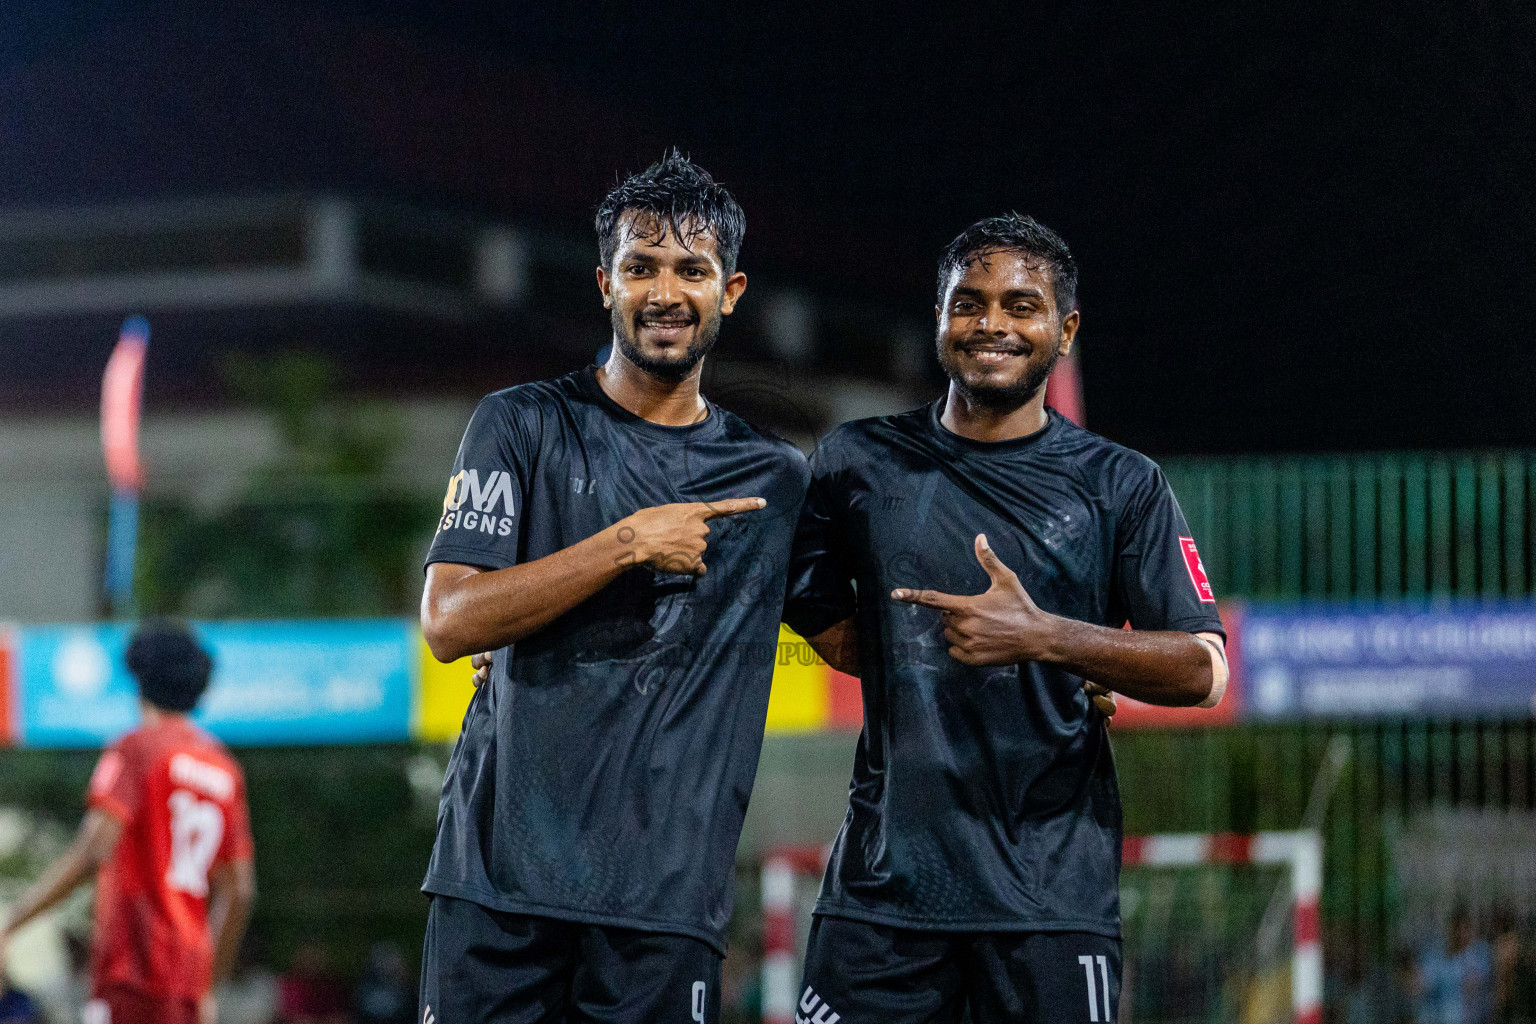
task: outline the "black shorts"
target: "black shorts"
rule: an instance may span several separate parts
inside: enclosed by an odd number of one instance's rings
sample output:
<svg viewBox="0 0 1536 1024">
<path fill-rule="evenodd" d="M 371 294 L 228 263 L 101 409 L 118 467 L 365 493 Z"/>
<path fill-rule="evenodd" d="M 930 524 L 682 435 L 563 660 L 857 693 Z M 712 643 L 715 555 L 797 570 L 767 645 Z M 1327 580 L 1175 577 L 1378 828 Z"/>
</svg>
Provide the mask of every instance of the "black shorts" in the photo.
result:
<svg viewBox="0 0 1536 1024">
<path fill-rule="evenodd" d="M 948 932 L 905 929 L 819 914 L 813 921 L 796 1015 L 798 1024 L 826 1024 L 874 1021 L 884 1024 L 949 1024 L 967 1020 L 980 1024 L 1006 1021 L 1027 1024 L 1108 1024 L 1119 1006 L 1121 941 L 1084 932 Z"/>
<path fill-rule="evenodd" d="M 427 1024 L 566 1024 L 585 1021 L 631 1024 L 656 1021 L 717 1024 L 722 957 L 710 944 L 685 936 L 595 925 L 496 911 L 472 902 L 438 895 L 432 897 L 424 946 L 418 1021 Z"/>
</svg>

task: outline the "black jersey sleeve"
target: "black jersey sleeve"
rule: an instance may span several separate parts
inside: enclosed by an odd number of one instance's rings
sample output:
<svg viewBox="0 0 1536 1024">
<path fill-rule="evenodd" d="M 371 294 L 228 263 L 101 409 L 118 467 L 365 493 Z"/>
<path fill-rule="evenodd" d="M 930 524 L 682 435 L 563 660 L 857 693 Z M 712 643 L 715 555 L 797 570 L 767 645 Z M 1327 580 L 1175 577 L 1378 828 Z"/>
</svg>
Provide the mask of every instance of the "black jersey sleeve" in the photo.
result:
<svg viewBox="0 0 1536 1024">
<path fill-rule="evenodd" d="M 1137 629 L 1212 632 L 1225 637 L 1214 596 L 1185 517 L 1161 469 L 1153 468 L 1128 497 L 1123 507 L 1114 569 L 1116 601 L 1133 628 Z"/>
<path fill-rule="evenodd" d="M 803 637 L 811 637 L 856 614 L 856 603 L 852 569 L 847 560 L 848 545 L 840 538 L 842 517 L 837 511 L 835 478 L 825 446 L 819 446 L 811 459 L 811 480 L 796 529 L 788 575 L 783 621 Z"/>
<path fill-rule="evenodd" d="M 425 561 L 462 563 L 489 569 L 505 568 L 517 563 L 520 517 L 526 494 L 528 439 L 513 405 L 499 394 L 485 398 L 475 410 L 463 438 L 447 486 L 437 531 Z"/>
</svg>

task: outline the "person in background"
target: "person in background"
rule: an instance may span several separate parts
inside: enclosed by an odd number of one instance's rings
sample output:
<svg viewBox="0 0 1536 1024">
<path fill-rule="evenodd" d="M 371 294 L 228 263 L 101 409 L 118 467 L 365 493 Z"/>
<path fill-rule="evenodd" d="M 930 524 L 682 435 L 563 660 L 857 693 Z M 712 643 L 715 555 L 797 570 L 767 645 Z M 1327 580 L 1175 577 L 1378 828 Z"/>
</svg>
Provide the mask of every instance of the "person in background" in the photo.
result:
<svg viewBox="0 0 1536 1024">
<path fill-rule="evenodd" d="M 354 1016 L 357 1024 L 413 1024 L 416 995 L 404 954 L 394 943 L 382 942 L 374 945 L 370 951 L 369 959 L 353 996 Z"/>
<path fill-rule="evenodd" d="M 185 625 L 151 621 L 137 629 L 128 646 L 125 660 L 139 687 L 142 724 L 109 747 L 98 762 L 89 784 L 87 813 L 72 844 L 18 900 L 9 919 L 0 928 L 0 957 L 13 933 L 95 876 L 97 884 L 91 968 L 91 998 L 85 1020 L 125 1024 L 209 1024 L 217 1018 L 212 986 L 229 972 L 254 899 L 253 851 L 242 770 L 221 743 L 188 718 L 207 687 L 213 662 Z"/>
<path fill-rule="evenodd" d="M 1495 970 L 1495 987 L 1493 1020 L 1498 1024 L 1524 1024 L 1536 1019 L 1536 973 L 1536 951 L 1523 934 L 1515 915 L 1505 908 L 1495 912 L 1492 931 L 1492 946 Z"/>
<path fill-rule="evenodd" d="M 278 998 L 278 978 L 268 965 L 265 947 L 258 935 L 248 934 L 240 949 L 236 964 L 230 976 L 216 991 L 219 1010 L 219 1024 L 273 1024 L 277 1016 Z"/>
<path fill-rule="evenodd" d="M 1453 914 L 1448 940 L 1448 962 L 1452 978 L 1459 992 L 1462 1006 L 1461 1024 L 1489 1024 L 1493 1007 L 1494 981 L 1493 951 L 1488 942 L 1475 934 L 1471 916 L 1464 908 Z"/>
<path fill-rule="evenodd" d="M 1432 941 L 1422 952 L 1419 964 L 1419 987 L 1416 1017 L 1419 1024 L 1487 1024 L 1492 1005 L 1493 963 L 1491 949 L 1486 941 L 1475 938 L 1470 916 L 1465 909 L 1458 908 L 1452 914 L 1444 941 Z"/>
<path fill-rule="evenodd" d="M 10 986 L 5 976 L 0 976 L 0 1024 L 42 1024 L 42 1018 L 34 1001 L 25 992 Z"/>
<path fill-rule="evenodd" d="M 1415 1024 L 1414 1008 L 1415 994 L 1419 984 L 1417 965 L 1411 949 L 1405 946 L 1394 950 L 1389 979 L 1390 983 L 1384 1008 L 1381 1017 L 1383 1024 Z"/>
<path fill-rule="evenodd" d="M 348 992 L 345 983 L 333 970 L 328 950 L 316 942 L 306 942 L 297 949 L 288 971 L 279 978 L 279 1000 L 278 1019 L 281 1024 L 348 1024 Z"/>
</svg>

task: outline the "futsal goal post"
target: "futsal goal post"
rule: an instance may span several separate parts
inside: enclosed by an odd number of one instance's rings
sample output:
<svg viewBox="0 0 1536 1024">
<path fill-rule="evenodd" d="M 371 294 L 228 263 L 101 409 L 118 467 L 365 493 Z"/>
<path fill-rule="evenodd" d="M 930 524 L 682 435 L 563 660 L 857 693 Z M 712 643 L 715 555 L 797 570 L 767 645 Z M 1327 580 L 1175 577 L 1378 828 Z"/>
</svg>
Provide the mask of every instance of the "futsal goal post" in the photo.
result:
<svg viewBox="0 0 1536 1024">
<path fill-rule="evenodd" d="M 1279 869 L 1287 878 L 1281 895 L 1288 896 L 1291 940 L 1289 964 L 1291 1019 L 1295 1024 L 1320 1024 L 1323 977 L 1319 922 L 1322 870 L 1322 837 L 1312 830 L 1231 834 L 1163 834 L 1125 837 L 1122 862 L 1126 870 L 1193 869 L 1209 866 Z M 762 860 L 761 897 L 763 927 L 762 1000 L 764 1024 L 796 1024 L 803 940 L 810 903 L 826 863 L 827 849 L 819 847 L 785 846 L 771 849 Z"/>
</svg>

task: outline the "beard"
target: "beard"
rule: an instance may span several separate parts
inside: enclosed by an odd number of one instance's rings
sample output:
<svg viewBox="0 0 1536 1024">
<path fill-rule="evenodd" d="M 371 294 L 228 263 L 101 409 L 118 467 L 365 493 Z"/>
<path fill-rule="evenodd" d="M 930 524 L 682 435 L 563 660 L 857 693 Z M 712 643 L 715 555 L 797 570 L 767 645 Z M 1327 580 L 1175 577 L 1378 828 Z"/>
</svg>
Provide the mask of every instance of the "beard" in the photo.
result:
<svg viewBox="0 0 1536 1024">
<path fill-rule="evenodd" d="M 943 369 L 956 388 L 969 400 L 985 408 L 998 413 L 1012 412 L 1030 401 L 1045 385 L 1060 356 L 1060 335 L 1050 346 L 1050 356 L 1042 362 L 1027 366 L 1023 374 L 1011 384 L 1000 386 L 973 385 L 966 380 L 962 369 L 945 345 L 942 336 L 937 339 L 938 358 Z"/>
<path fill-rule="evenodd" d="M 611 315 L 614 338 L 622 355 L 635 366 L 658 380 L 674 383 L 684 380 L 713 348 L 718 336 L 722 317 L 718 309 L 699 318 L 694 339 L 680 355 L 659 358 L 643 353 L 637 340 L 642 314 L 626 315 L 615 302 Z"/>
</svg>

